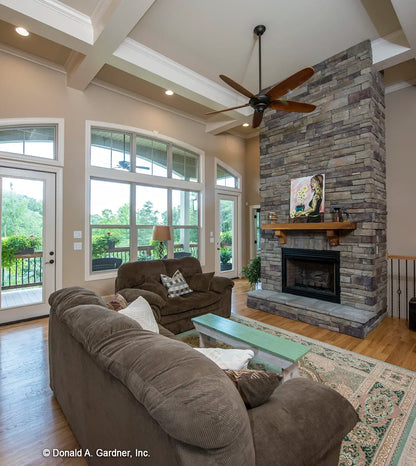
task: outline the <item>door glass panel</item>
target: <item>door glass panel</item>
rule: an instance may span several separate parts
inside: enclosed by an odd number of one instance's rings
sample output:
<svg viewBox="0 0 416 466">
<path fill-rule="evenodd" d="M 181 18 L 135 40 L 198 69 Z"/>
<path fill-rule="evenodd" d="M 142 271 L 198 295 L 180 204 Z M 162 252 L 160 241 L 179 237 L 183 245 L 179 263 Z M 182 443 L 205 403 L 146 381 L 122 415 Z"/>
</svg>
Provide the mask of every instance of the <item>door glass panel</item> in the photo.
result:
<svg viewBox="0 0 416 466">
<path fill-rule="evenodd" d="M 234 262 L 233 232 L 234 228 L 234 202 L 230 200 L 220 199 L 219 203 L 220 211 L 220 270 L 223 271 L 232 270 Z"/>
<path fill-rule="evenodd" d="M 43 253 L 44 181 L 19 178 L 2 177 L 1 228 L 2 233 L 1 246 L 1 296 L 2 308 L 14 307 L 28 305 L 42 302 L 43 271 Z"/>
</svg>

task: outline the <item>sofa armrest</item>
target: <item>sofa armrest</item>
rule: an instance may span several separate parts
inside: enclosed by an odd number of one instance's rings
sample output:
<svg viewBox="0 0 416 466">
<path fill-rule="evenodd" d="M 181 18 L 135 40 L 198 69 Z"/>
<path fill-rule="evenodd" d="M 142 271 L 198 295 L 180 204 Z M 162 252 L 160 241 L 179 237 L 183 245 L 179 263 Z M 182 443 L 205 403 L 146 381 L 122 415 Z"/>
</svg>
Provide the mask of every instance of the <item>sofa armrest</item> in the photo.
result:
<svg viewBox="0 0 416 466">
<path fill-rule="evenodd" d="M 234 286 L 234 282 L 230 279 L 225 277 L 214 276 L 212 279 L 210 286 L 210 291 L 213 291 L 219 293 L 223 293 L 227 288 L 231 288 Z"/>
<path fill-rule="evenodd" d="M 134 288 L 126 288 L 117 292 L 124 297 L 128 303 L 132 302 L 140 296 L 142 296 L 150 305 L 152 309 L 155 316 L 156 321 L 160 322 L 161 317 L 160 310 L 167 302 L 160 296 L 152 291 Z"/>
<path fill-rule="evenodd" d="M 337 392 L 319 383 L 307 379 L 297 378 L 281 384 L 275 391 L 269 401 L 262 405 L 248 411 L 252 429 L 256 455 L 256 463 L 265 466 L 271 466 L 275 464 L 276 458 L 279 458 L 279 465 L 287 466 L 299 463 L 299 458 L 303 459 L 303 464 L 319 465 L 326 454 L 334 449 L 339 449 L 343 438 L 355 425 L 359 419 L 351 403 Z M 294 444 L 295 448 L 287 447 Z"/>
</svg>

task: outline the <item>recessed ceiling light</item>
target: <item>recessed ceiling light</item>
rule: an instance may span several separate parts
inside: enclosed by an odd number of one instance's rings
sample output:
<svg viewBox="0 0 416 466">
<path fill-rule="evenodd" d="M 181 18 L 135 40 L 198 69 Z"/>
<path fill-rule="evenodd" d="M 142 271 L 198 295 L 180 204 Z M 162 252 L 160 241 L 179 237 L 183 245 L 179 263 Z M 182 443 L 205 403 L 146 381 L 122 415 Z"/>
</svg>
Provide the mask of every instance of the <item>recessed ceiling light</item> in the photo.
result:
<svg viewBox="0 0 416 466">
<path fill-rule="evenodd" d="M 16 27 L 15 29 L 18 34 L 22 36 L 29 36 L 29 32 L 23 27 Z"/>
<path fill-rule="evenodd" d="M 169 96 L 173 95 L 175 93 L 173 91 L 168 89 L 168 90 L 165 91 L 165 94 Z"/>
<path fill-rule="evenodd" d="M 250 124 L 246 122 L 245 124 L 244 122 L 242 126 L 244 127 L 248 127 L 249 125 Z"/>
</svg>

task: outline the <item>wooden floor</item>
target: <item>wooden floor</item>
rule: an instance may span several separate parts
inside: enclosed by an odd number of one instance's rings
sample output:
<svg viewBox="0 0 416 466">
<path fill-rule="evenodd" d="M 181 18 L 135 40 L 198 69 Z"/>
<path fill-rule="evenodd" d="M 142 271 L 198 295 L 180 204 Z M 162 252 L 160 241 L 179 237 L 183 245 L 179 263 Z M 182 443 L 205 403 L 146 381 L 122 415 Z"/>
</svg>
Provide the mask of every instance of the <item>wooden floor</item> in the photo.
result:
<svg viewBox="0 0 416 466">
<path fill-rule="evenodd" d="M 55 464 L 86 465 L 83 459 L 44 458 L 41 452 L 45 449 L 73 450 L 79 447 L 49 387 L 47 338 L 48 318 L 29 322 L 0 327 L 0 465 L 13 466 Z M 246 280 L 236 280 L 233 295 L 233 312 L 315 339 L 412 370 L 416 370 L 416 333 L 408 330 L 406 321 L 387 318 L 363 340 L 269 314 L 264 312 L 247 308 L 245 292 L 249 290 Z"/>
</svg>

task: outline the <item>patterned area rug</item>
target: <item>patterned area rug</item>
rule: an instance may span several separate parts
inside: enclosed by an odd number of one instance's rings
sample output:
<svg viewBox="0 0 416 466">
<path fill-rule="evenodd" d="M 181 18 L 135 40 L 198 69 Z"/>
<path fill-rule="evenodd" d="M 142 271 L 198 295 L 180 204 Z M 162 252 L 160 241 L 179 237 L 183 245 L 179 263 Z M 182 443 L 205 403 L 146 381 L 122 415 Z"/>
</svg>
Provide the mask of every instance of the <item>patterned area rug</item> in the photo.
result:
<svg viewBox="0 0 416 466">
<path fill-rule="evenodd" d="M 411 371 L 348 351 L 241 316 L 233 314 L 231 319 L 304 345 L 308 346 L 312 349 L 300 362 L 299 367 L 301 377 L 306 377 L 331 387 L 347 398 L 357 410 L 360 420 L 355 427 L 345 438 L 342 445 L 339 466 L 362 466 L 366 465 L 379 466 L 416 466 L 416 372 Z M 198 346 L 198 337 L 192 331 L 182 335 L 182 339 L 194 346 Z M 263 368 L 259 366 L 257 360 L 256 367 Z"/>
</svg>

